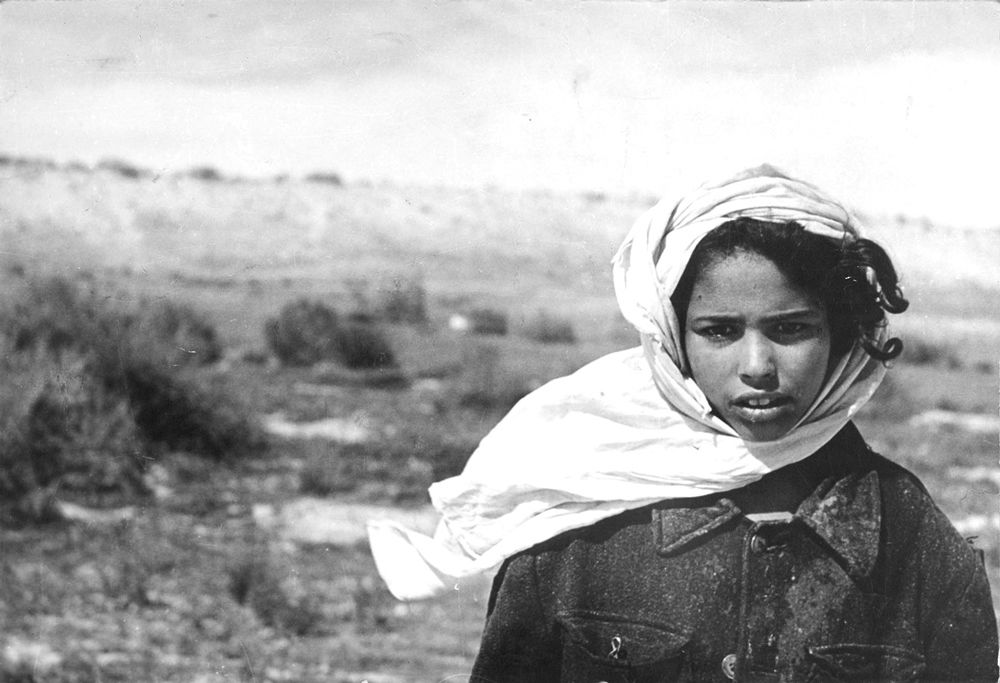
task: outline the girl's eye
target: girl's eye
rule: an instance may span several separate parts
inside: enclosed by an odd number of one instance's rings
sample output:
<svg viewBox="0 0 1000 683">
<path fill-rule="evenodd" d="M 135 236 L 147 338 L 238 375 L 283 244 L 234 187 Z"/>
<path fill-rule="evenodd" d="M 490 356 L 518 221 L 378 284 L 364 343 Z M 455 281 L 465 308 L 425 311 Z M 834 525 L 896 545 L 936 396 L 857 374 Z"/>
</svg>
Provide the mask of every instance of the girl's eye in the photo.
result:
<svg viewBox="0 0 1000 683">
<path fill-rule="evenodd" d="M 807 323 L 799 322 L 781 322 L 775 327 L 778 334 L 785 336 L 790 336 L 799 335 L 807 331 L 810 327 Z"/>
<path fill-rule="evenodd" d="M 725 324 L 718 324 L 701 328 L 696 331 L 700 336 L 714 340 L 722 340 L 731 338 L 737 335 L 737 331 L 736 326 Z"/>
</svg>

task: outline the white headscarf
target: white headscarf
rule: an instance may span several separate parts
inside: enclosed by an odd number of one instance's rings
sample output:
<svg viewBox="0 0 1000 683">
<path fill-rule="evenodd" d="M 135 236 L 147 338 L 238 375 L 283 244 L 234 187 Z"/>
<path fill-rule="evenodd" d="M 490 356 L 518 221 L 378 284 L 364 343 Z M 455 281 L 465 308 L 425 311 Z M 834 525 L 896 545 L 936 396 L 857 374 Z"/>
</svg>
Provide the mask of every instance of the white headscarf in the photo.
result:
<svg viewBox="0 0 1000 683">
<path fill-rule="evenodd" d="M 613 260 L 614 283 L 621 312 L 640 331 L 641 347 L 604 356 L 569 376 L 556 379 L 522 399 L 483 440 L 460 475 L 431 485 L 429 493 L 442 518 L 432 539 L 388 521 L 369 523 L 369 537 L 376 564 L 392 593 L 399 599 L 420 599 L 441 592 L 461 578 L 493 568 L 512 555 L 566 531 L 584 527 L 611 516 L 666 499 L 688 498 L 740 488 L 779 468 L 806 458 L 831 439 L 872 395 L 884 375 L 884 366 L 856 346 L 835 365 L 816 399 L 796 427 L 777 441 L 748 442 L 714 414 L 703 392 L 685 372 L 678 321 L 669 299 L 695 247 L 708 232 L 733 218 L 748 217 L 777 222 L 796 221 L 808 231 L 837 240 L 857 239 L 857 223 L 841 204 L 818 189 L 765 165 L 701 187 L 677 201 L 662 201 L 639 217 Z"/>
</svg>

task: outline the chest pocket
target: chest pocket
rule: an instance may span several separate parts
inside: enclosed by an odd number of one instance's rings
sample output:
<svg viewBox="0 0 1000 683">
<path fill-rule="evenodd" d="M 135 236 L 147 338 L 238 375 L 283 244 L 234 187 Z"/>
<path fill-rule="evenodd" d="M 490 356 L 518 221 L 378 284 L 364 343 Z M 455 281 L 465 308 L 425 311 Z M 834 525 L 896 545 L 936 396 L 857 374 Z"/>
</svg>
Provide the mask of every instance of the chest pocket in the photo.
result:
<svg viewBox="0 0 1000 683">
<path fill-rule="evenodd" d="M 606 613 L 586 611 L 570 611 L 557 614 L 556 618 L 564 632 L 564 643 L 561 680 L 574 682 L 643 683 L 691 680 L 686 650 L 689 640 L 688 635 L 665 625 L 637 620 Z"/>
<path fill-rule="evenodd" d="M 836 681 L 918 681 L 925 668 L 924 659 L 921 655 L 904 648 L 885 645 L 851 644 L 808 647 L 808 657 L 812 664 L 809 678 L 810 682 L 823 683 Z"/>
</svg>

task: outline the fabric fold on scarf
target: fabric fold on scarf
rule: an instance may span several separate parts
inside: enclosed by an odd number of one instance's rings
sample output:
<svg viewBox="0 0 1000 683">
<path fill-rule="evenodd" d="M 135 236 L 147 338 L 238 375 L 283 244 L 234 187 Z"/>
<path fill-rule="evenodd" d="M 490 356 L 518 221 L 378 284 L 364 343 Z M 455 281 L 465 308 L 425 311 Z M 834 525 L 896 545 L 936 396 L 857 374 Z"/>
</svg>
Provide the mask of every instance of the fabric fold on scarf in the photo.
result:
<svg viewBox="0 0 1000 683">
<path fill-rule="evenodd" d="M 810 184 L 795 180 L 766 165 L 702 187 L 676 201 L 661 201 L 638 219 L 613 260 L 614 283 L 621 313 L 639 332 L 641 346 L 604 356 L 568 376 L 554 380 L 522 399 L 480 443 L 461 475 L 433 484 L 428 493 L 442 518 L 432 538 L 387 521 L 371 521 L 368 532 L 377 568 L 395 597 L 406 600 L 426 598 L 451 588 L 457 580 L 495 567 L 505 559 L 557 535 L 632 509 L 667 499 L 690 498 L 740 488 L 777 469 L 810 456 L 837 433 L 873 394 L 886 370 L 857 346 L 835 365 L 815 401 L 797 426 L 778 441 L 746 442 L 713 413 L 704 393 L 686 373 L 678 321 L 669 298 L 698 242 L 712 229 L 736 217 L 749 216 L 776 222 L 796 221 L 810 231 L 840 241 L 858 237 L 856 223 L 843 206 Z"/>
</svg>

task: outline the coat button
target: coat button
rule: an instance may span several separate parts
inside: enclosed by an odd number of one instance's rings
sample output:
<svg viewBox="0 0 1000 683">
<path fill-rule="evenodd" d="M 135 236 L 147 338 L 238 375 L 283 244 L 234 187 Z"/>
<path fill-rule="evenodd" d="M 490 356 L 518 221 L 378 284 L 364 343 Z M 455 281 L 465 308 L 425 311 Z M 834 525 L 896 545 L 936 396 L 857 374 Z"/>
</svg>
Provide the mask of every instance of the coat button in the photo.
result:
<svg viewBox="0 0 1000 683">
<path fill-rule="evenodd" d="M 768 546 L 767 541 L 759 535 L 754 534 L 750 540 L 750 548 L 752 552 L 759 554 L 764 552 Z"/>
<path fill-rule="evenodd" d="M 737 658 L 735 654 L 728 654 L 721 660 L 721 668 L 722 672 L 729 680 L 733 680 L 735 677 L 736 664 Z"/>
</svg>

